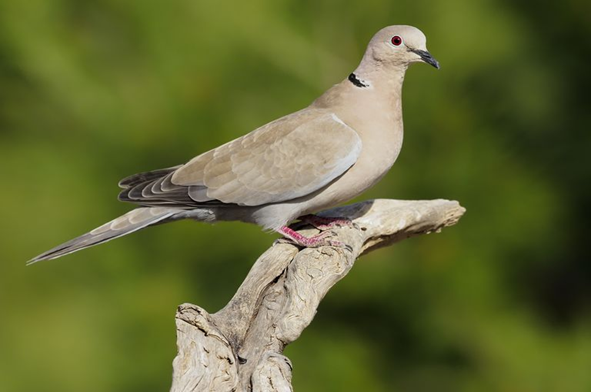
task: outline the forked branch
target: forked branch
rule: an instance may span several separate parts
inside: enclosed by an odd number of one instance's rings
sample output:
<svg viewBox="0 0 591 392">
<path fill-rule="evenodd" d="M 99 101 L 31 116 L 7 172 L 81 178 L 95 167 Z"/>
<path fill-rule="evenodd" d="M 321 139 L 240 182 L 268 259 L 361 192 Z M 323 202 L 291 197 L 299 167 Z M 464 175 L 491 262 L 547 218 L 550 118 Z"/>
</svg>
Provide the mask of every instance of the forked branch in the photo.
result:
<svg viewBox="0 0 591 392">
<path fill-rule="evenodd" d="M 324 211 L 320 216 L 349 218 L 355 223 L 354 227 L 335 228 L 336 239 L 348 245 L 350 249 L 326 247 L 299 249 L 291 244 L 277 243 L 260 256 L 233 298 L 222 310 L 210 315 L 197 305 L 185 304 L 179 306 L 176 316 L 178 353 L 173 362 L 173 382 L 171 391 L 212 391 L 291 391 L 291 361 L 281 354 L 286 345 L 296 340 L 312 320 L 320 302 L 330 288 L 348 273 L 359 256 L 410 237 L 439 231 L 458 222 L 465 211 L 456 201 L 441 200 L 421 201 L 404 201 L 378 199 Z M 316 230 L 308 226 L 298 232 L 308 236 L 315 234 Z"/>
</svg>

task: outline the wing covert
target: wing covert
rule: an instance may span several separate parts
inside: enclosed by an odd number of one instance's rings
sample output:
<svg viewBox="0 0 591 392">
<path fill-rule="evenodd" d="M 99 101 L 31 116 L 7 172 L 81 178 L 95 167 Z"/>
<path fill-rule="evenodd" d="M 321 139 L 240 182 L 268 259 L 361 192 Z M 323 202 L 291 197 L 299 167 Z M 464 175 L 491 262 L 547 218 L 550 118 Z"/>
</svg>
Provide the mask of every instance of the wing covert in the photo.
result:
<svg viewBox="0 0 591 392">
<path fill-rule="evenodd" d="M 356 161 L 361 151 L 361 141 L 357 133 L 334 114 L 305 110 L 270 123 L 244 136 L 201 155 L 195 158 L 175 171 L 170 180 L 175 185 L 189 187 L 189 196 L 196 201 L 217 200 L 222 202 L 248 206 L 253 206 L 290 200 L 310 194 L 326 185 L 347 171 Z"/>
</svg>

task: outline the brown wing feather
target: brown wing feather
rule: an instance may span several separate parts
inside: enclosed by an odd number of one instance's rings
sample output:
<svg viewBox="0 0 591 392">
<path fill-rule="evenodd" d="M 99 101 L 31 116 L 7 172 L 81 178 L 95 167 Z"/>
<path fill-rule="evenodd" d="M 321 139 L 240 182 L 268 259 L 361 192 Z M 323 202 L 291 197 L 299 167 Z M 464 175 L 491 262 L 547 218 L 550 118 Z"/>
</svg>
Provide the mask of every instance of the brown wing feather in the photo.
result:
<svg viewBox="0 0 591 392">
<path fill-rule="evenodd" d="M 207 197 L 227 203 L 249 206 L 260 205 L 294 199 L 311 193 L 326 185 L 351 167 L 356 161 L 361 149 L 361 141 L 356 132 L 330 113 L 306 110 L 278 120 L 260 128 L 249 134 L 197 157 L 176 171 L 171 178 L 173 184 L 188 186 L 195 185 L 205 187 Z M 203 188 L 199 194 L 203 198 Z"/>
<path fill-rule="evenodd" d="M 183 166 L 130 176 L 120 183 L 126 187 L 120 194 L 120 200 L 148 206 L 159 205 L 176 205 L 189 208 L 202 205 L 233 205 L 254 206 L 294 199 L 311 193 L 323 187 L 348 170 L 355 162 L 361 150 L 361 141 L 356 132 L 330 113 L 308 109 L 285 117 L 270 123 L 244 136 L 198 156 Z"/>
</svg>

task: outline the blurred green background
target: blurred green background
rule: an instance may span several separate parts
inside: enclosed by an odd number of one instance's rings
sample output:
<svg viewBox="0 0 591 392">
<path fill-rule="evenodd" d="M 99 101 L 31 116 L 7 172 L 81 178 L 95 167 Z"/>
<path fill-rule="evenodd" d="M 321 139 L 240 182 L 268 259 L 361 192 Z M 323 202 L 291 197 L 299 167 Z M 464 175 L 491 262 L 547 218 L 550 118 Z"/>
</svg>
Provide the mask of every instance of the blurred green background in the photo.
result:
<svg viewBox="0 0 591 392">
<path fill-rule="evenodd" d="M 416 238 L 365 257 L 325 298 L 313 323 L 286 352 L 294 364 L 295 391 L 591 391 L 591 298 L 588 220 L 591 216 L 591 124 L 589 58 L 591 51 L 591 6 L 585 1 L 545 2 L 500 0 L 396 1 L 270 0 L 232 1 L 194 0 L 144 1 L 0 0 L 0 167 L 2 171 L 0 256 L 0 391 L 160 391 L 169 389 L 175 346 L 174 310 L 179 303 L 194 302 L 214 313 L 229 300 L 257 256 L 276 238 L 254 226 L 229 223 L 212 226 L 190 222 L 159 226 L 67 257 L 25 268 L 24 262 L 42 251 L 102 224 L 130 208 L 116 201 L 117 181 L 128 174 L 177 164 L 280 116 L 302 108 L 355 68 L 372 34 L 388 24 L 412 24 L 426 32 L 429 50 L 443 64 L 440 71 L 417 64 L 408 71 L 404 90 L 405 144 L 398 162 L 384 181 L 360 198 L 457 199 L 469 210 L 459 225 L 440 234 Z"/>
</svg>

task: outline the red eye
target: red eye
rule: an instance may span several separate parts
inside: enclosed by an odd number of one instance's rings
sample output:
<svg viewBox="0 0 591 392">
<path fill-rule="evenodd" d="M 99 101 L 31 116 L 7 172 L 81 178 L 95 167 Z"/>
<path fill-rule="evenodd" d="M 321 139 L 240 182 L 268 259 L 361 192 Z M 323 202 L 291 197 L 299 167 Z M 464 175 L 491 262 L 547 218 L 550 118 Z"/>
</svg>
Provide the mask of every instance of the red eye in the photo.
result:
<svg viewBox="0 0 591 392">
<path fill-rule="evenodd" d="M 402 44 L 402 38 L 399 36 L 396 36 L 392 37 L 391 41 L 393 45 L 398 46 Z"/>
</svg>

